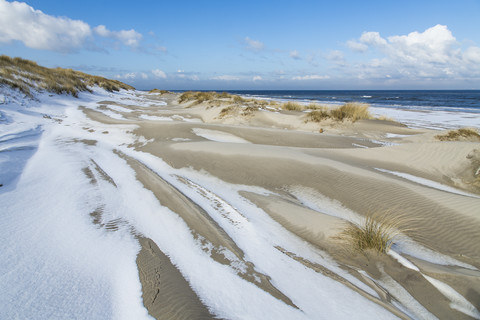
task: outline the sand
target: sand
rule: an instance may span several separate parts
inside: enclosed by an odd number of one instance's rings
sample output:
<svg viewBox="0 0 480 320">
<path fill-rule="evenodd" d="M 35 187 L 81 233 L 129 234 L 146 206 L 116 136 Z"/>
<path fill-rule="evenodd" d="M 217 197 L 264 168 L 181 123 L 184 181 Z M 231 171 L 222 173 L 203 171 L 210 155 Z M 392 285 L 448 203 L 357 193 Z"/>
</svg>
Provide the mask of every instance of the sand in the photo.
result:
<svg viewBox="0 0 480 320">
<path fill-rule="evenodd" d="M 222 117 L 221 110 L 230 104 L 225 102 L 215 106 L 207 102 L 199 105 L 177 103 L 178 94 L 152 95 L 139 93 L 144 102 L 136 104 L 101 101 L 99 109 L 81 108 L 92 121 L 115 126 L 133 125 L 131 132 L 141 139 L 129 147 L 156 157 L 175 169 L 187 168 L 214 177 L 229 185 L 240 185 L 269 192 L 240 191 L 239 195 L 265 212 L 269 217 L 307 246 L 324 251 L 346 272 L 377 293 L 370 294 L 342 276 L 301 256 L 301 251 L 294 252 L 278 246 L 278 251 L 308 268 L 341 283 L 401 318 L 421 318 L 426 315 L 440 318 L 461 319 L 477 317 L 480 303 L 480 188 L 477 159 L 480 152 L 480 143 L 474 141 L 442 142 L 435 139 L 436 132 L 425 129 L 411 129 L 401 124 L 383 120 L 362 120 L 354 123 L 326 121 L 322 123 L 305 122 L 305 112 L 259 110 L 245 115 L 240 112 Z M 290 298 L 290 294 L 277 286 L 264 271 L 258 269 L 234 238 L 194 200 L 159 175 L 144 162 L 118 152 L 119 157 L 125 159 L 145 188 L 152 191 L 161 204 L 177 214 L 186 224 L 194 237 L 211 245 L 210 258 L 220 264 L 231 266 L 231 259 L 224 256 L 224 247 L 248 268 L 238 272 L 238 276 L 293 308 L 301 309 L 300 304 Z M 216 317 L 215 312 L 190 286 L 185 277 L 151 239 L 139 238 L 142 247 L 137 261 L 143 292 L 143 301 L 150 314 L 158 319 L 199 319 Z M 406 230 L 393 248 L 418 269 L 410 269 L 390 255 L 352 251 L 350 246 L 336 239 L 347 221 L 357 222 L 372 212 L 404 217 Z M 428 277 L 441 281 L 465 299 L 459 302 L 440 289 Z M 438 185 L 454 188 L 463 195 L 439 189 Z M 189 185 L 192 181 L 178 178 L 178 183 Z M 411 176 L 423 179 L 422 183 L 412 180 Z M 106 109 L 119 116 L 110 117 Z"/>
</svg>

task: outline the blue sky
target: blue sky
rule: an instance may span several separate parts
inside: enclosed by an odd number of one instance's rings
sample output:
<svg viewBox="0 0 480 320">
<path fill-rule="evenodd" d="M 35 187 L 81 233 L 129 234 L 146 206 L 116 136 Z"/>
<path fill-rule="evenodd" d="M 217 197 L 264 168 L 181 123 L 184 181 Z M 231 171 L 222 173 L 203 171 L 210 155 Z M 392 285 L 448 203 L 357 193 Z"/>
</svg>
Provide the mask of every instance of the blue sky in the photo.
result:
<svg viewBox="0 0 480 320">
<path fill-rule="evenodd" d="M 172 89 L 480 89 L 480 1 L 281 1 L 117 1 L 102 0 L 66 1 L 34 0 L 23 2 L 0 0 L 0 53 L 34 60 L 47 67 L 65 67 L 120 80 L 142 89 L 159 88 Z"/>
</svg>

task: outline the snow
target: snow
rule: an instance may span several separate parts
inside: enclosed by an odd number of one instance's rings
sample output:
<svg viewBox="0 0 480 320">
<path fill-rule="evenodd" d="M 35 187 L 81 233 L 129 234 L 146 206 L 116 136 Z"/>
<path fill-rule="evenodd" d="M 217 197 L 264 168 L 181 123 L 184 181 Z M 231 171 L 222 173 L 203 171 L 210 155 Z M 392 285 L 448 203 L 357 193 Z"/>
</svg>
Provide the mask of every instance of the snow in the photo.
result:
<svg viewBox="0 0 480 320">
<path fill-rule="evenodd" d="M 451 129 L 456 129 L 462 127 L 472 127 L 480 129 L 480 114 L 476 113 L 463 112 L 439 111 L 412 110 L 376 107 L 371 107 L 370 110 L 374 116 L 380 117 L 381 116 L 385 116 L 414 128 L 426 128 L 438 130 Z"/>
<path fill-rule="evenodd" d="M 388 173 L 414 182 L 426 186 L 439 190 L 464 196 L 476 198 L 480 198 L 478 195 L 459 190 L 455 188 L 448 186 L 423 178 L 412 175 L 405 173 L 394 171 L 387 170 L 385 169 L 375 168 L 375 170 L 382 172 Z"/>
<path fill-rule="evenodd" d="M 151 238 L 179 269 L 206 305 L 218 316 L 231 319 L 276 318 L 302 319 L 315 317 L 340 318 L 357 316 L 356 311 L 361 308 L 366 319 L 381 314 L 385 318 L 392 317 L 387 311 L 332 279 L 317 273 L 277 250 L 277 244 L 293 252 L 303 252 L 306 258 L 326 266 L 368 291 L 373 291 L 348 274 L 315 248 L 305 248 L 305 244 L 275 223 L 263 212 L 238 194 L 239 190 L 266 192 L 252 187 L 233 186 L 199 172 L 171 168 L 159 158 L 135 151 L 127 146 L 142 139 L 131 134 L 134 125 L 108 125 L 92 122 L 78 109 L 79 105 L 95 109 L 97 100 L 128 99 L 123 92 L 116 96 L 97 90 L 94 94 L 81 94 L 79 100 L 66 96 L 39 96 L 39 101 L 25 104 L 11 103 L 1 112 L 14 120 L 1 126 L 0 140 L 2 168 L 11 175 L 2 172 L 0 235 L 0 287 L 5 289 L 0 296 L 0 313 L 7 318 L 49 319 L 86 318 L 145 319 L 150 318 L 142 303 L 141 288 L 135 261 L 139 246 L 131 230 Z M 118 150 L 146 164 L 204 208 L 226 231 L 245 253 L 245 261 L 253 261 L 257 272 L 268 274 L 273 284 L 288 295 L 300 309 L 294 309 L 236 274 L 246 269 L 245 262 L 226 252 L 233 266 L 222 265 L 212 260 L 193 236 L 189 228 L 179 216 L 159 203 L 156 197 L 137 180 L 134 171 L 113 150 Z M 230 142 L 245 142 L 240 138 L 217 131 L 197 129 L 196 133 Z M 100 225 L 94 224 L 90 214 L 97 210 L 101 210 Z M 114 186 L 95 170 L 95 164 L 115 181 Z M 114 233 L 101 225 L 117 222 L 117 229 Z M 94 183 L 82 172 L 87 167 L 94 175 Z M 115 111 L 99 110 L 112 117 L 119 116 Z M 95 144 L 80 143 L 84 140 L 97 140 Z M 349 304 L 342 302 L 347 297 Z"/>
<path fill-rule="evenodd" d="M 38 319 L 90 318 L 145 319 L 150 318 L 142 304 L 141 291 L 135 260 L 139 247 L 133 236 L 126 232 L 108 234 L 94 227 L 90 220 L 90 213 L 104 201 L 108 204 L 108 199 L 97 199 L 95 189 L 81 171 L 88 161 L 89 151 L 87 145 L 68 143 L 69 127 L 53 126 L 46 122 L 42 114 L 49 110 L 57 115 L 65 111 L 65 106 L 76 107 L 78 102 L 66 97 L 56 105 L 52 99 L 46 104 L 40 103 L 37 108 L 39 113 L 36 119 L 32 117 L 33 122 L 41 123 L 43 129 L 37 129 L 33 134 L 27 129 L 25 134 L 18 133 L 5 137 L 3 127 L 0 141 L 6 142 L 16 138 L 17 148 L 8 147 L 9 153 L 1 152 L 6 158 L 7 169 L 12 168 L 16 159 L 23 158 L 23 168 L 18 171 L 18 181 L 13 188 L 11 180 L 2 180 L 5 186 L 0 189 L 0 201 L 2 205 L 2 218 L 0 222 L 0 287 L 2 291 L 0 298 L 0 312 L 5 319 L 23 318 Z M 35 149 L 24 155 L 24 149 L 17 147 L 23 143 Z M 25 129 L 36 125 L 19 124 Z M 15 111 L 9 113 L 15 118 Z"/>
<path fill-rule="evenodd" d="M 415 271 L 420 271 L 417 266 L 416 266 L 411 262 L 397 253 L 393 250 L 389 250 L 388 254 L 391 256 L 401 264 L 406 267 Z"/>
<path fill-rule="evenodd" d="M 88 119 L 78 106 L 96 110 L 114 119 L 125 120 L 121 113 L 132 112 L 126 108 L 109 105 L 107 110 L 98 108 L 98 102 L 108 100 L 120 104 L 146 104 L 141 95 L 124 91 L 112 94 L 98 88 L 92 93 L 80 93 L 78 99 L 64 95 L 37 94 L 38 100 L 29 100 L 15 91 L 2 87 L 0 98 L 0 201 L 2 205 L 0 229 L 0 314 L 7 319 L 55 319 L 76 318 L 151 319 L 142 303 L 141 285 L 135 260 L 140 249 L 134 233 L 141 234 L 153 240 L 179 270 L 202 301 L 218 318 L 239 319 L 343 319 L 395 318 L 391 313 L 339 282 L 313 270 L 278 249 L 294 253 L 297 257 L 322 266 L 348 281 L 371 296 L 377 297 L 375 291 L 343 269 L 325 252 L 290 233 L 261 209 L 240 195 L 244 191 L 265 195 L 272 193 L 259 187 L 230 184 L 206 173 L 189 168 L 175 169 L 159 158 L 133 149 L 131 145 L 145 142 L 145 138 L 133 136 L 132 132 L 137 126 L 130 124 L 103 124 Z M 199 242 L 183 219 L 164 205 L 138 180 L 134 171 L 120 153 L 141 162 L 203 209 L 226 233 L 244 253 L 243 259 L 222 248 L 231 265 L 216 263 L 204 249 L 214 244 Z M 314 190 L 293 187 L 290 192 L 306 205 L 314 210 L 357 223 L 362 222 L 362 217 L 337 202 L 318 194 Z M 253 263 L 257 272 L 268 276 L 272 284 L 291 299 L 298 309 L 288 305 L 238 275 L 247 269 L 247 263 Z M 217 130 L 193 128 L 193 133 L 208 140 L 230 143 L 251 143 L 239 137 Z M 406 303 L 410 304 L 409 314 L 428 317 L 427 313 L 404 289 L 387 279 L 385 283 Z M 475 311 L 449 289 L 436 283 L 452 301 L 452 306 L 476 315 Z M 415 251 L 413 245 L 403 241 L 392 255 L 407 267 L 413 268 L 399 253 Z M 142 115 L 147 120 L 200 122 L 183 116 L 162 117 Z M 97 223 L 92 218 L 92 212 L 100 212 Z M 115 225 L 115 232 L 104 225 Z M 84 173 L 87 167 L 93 178 Z M 106 179 L 105 175 L 110 176 L 115 184 Z M 97 141 L 93 145 L 81 141 Z M 187 139 L 174 138 L 178 143 Z M 97 172 L 98 166 L 104 173 Z"/>
<path fill-rule="evenodd" d="M 139 116 L 139 118 L 147 120 L 156 121 L 172 121 L 174 120 L 170 117 L 164 117 L 154 116 L 142 114 L 142 115 Z"/>
<path fill-rule="evenodd" d="M 199 128 L 193 128 L 192 131 L 196 135 L 212 141 L 231 143 L 250 143 L 250 142 L 242 138 L 236 136 L 232 134 L 216 130 L 212 130 Z"/>
<path fill-rule="evenodd" d="M 461 295 L 451 287 L 444 283 L 438 280 L 428 276 L 422 275 L 446 297 L 451 301 L 450 306 L 455 309 L 459 311 L 472 317 L 473 318 L 480 319 L 480 312 L 468 301 Z"/>
</svg>

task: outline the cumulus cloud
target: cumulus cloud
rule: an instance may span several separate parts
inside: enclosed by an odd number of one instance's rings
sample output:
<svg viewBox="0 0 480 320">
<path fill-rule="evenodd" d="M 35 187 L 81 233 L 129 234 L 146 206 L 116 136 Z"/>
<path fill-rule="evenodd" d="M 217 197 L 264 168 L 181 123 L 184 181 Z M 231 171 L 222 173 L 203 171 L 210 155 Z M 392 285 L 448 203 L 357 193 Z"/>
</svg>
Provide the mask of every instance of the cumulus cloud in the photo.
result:
<svg viewBox="0 0 480 320">
<path fill-rule="evenodd" d="M 264 79 L 260 76 L 254 76 L 252 80 L 255 81 L 260 81 Z"/>
<path fill-rule="evenodd" d="M 264 49 L 264 44 L 261 42 L 260 41 L 251 39 L 247 36 L 244 40 L 244 41 L 246 45 L 247 49 L 255 51 L 260 51 Z"/>
<path fill-rule="evenodd" d="M 240 78 L 236 76 L 228 75 L 221 75 L 219 76 L 214 77 L 210 78 L 213 80 L 230 81 L 236 81 L 240 80 Z"/>
<path fill-rule="evenodd" d="M 184 70 L 178 69 L 176 74 L 174 76 L 175 78 L 182 79 L 190 80 L 195 81 L 199 81 L 200 79 L 198 76 L 198 75 L 190 73 L 186 73 Z"/>
<path fill-rule="evenodd" d="M 86 47 L 89 40 L 92 40 L 94 35 L 115 39 L 127 46 L 136 47 L 143 36 L 134 30 L 109 31 L 105 26 L 101 25 L 92 29 L 90 25 L 80 20 L 74 20 L 67 17 L 57 17 L 46 14 L 39 10 L 36 10 L 24 2 L 9 2 L 5 0 L 0 0 L 0 43 L 9 43 L 13 41 L 20 41 L 26 46 L 35 49 L 56 51 L 59 52 L 71 52 Z"/>
<path fill-rule="evenodd" d="M 300 81 L 307 80 L 325 80 L 331 78 L 327 75 L 306 75 L 302 76 L 296 76 L 291 79 L 294 80 L 302 80 Z"/>
<path fill-rule="evenodd" d="M 159 69 L 154 69 L 151 71 L 154 76 L 158 78 L 165 79 L 167 78 L 167 76 L 165 72 Z"/>
<path fill-rule="evenodd" d="M 119 74 L 115 75 L 115 78 L 119 79 L 132 80 L 137 78 L 138 77 L 137 73 L 132 72 L 130 73 Z"/>
<path fill-rule="evenodd" d="M 100 25 L 92 29 L 96 34 L 102 37 L 110 38 L 118 40 L 127 46 L 134 47 L 138 47 L 139 43 L 142 38 L 141 34 L 132 29 L 131 30 L 111 31 L 107 29 L 104 25 Z"/>
<path fill-rule="evenodd" d="M 296 50 L 294 50 L 290 52 L 289 56 L 294 59 L 296 60 L 300 60 L 301 58 L 299 52 Z"/>
<path fill-rule="evenodd" d="M 346 44 L 348 47 L 354 51 L 359 52 L 364 52 L 368 50 L 368 46 L 365 44 L 361 43 L 357 41 L 352 40 L 348 40 Z"/>
<path fill-rule="evenodd" d="M 446 25 L 436 25 L 421 32 L 415 31 L 405 35 L 398 35 L 382 38 L 378 32 L 364 32 L 358 40 L 351 40 L 346 43 L 353 51 L 362 52 L 373 50 L 380 54 L 382 58 L 376 58 L 361 66 L 364 73 L 371 73 L 371 75 L 394 74 L 399 78 L 431 77 L 429 78 L 442 77 L 469 76 L 473 75 L 480 76 L 480 47 L 471 46 L 462 52 L 460 45 Z"/>
<path fill-rule="evenodd" d="M 26 46 L 36 49 L 51 50 L 65 52 L 81 47 L 85 41 L 91 34 L 91 29 L 89 25 L 83 21 L 66 18 L 55 17 L 44 14 L 42 11 L 34 9 L 25 3 L 19 2 L 8 2 L 4 0 L 0 0 L 0 43 L 8 43 L 15 40 L 22 41 Z"/>
<path fill-rule="evenodd" d="M 344 60 L 344 53 L 341 51 L 337 50 L 333 50 L 326 54 L 325 57 L 326 59 L 337 62 L 343 62 Z"/>
<path fill-rule="evenodd" d="M 469 47 L 463 54 L 463 56 L 464 60 L 470 63 L 476 63 L 480 64 L 480 47 Z"/>
<path fill-rule="evenodd" d="M 386 40 L 382 38 L 378 32 L 363 32 L 361 36 L 358 41 L 351 40 L 347 42 L 347 46 L 354 51 L 360 52 L 364 52 L 368 50 L 369 46 L 384 46 L 388 43 L 387 42 Z"/>
<path fill-rule="evenodd" d="M 114 76 L 116 79 L 125 80 L 131 80 L 142 79 L 146 80 L 149 79 L 149 75 L 143 72 L 130 72 L 128 73 L 118 74 Z"/>
</svg>

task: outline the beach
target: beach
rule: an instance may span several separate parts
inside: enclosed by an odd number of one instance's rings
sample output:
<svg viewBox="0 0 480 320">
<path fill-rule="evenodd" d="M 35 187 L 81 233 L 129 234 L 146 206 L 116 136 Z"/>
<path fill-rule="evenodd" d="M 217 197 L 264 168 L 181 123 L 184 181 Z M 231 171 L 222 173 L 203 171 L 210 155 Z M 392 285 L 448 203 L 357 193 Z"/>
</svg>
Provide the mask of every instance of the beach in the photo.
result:
<svg viewBox="0 0 480 320">
<path fill-rule="evenodd" d="M 80 93 L 79 98 L 43 95 L 26 109 L 20 96 L 12 92 L 3 102 L 4 116 L 7 129 L 2 130 L 3 163 L 16 169 L 1 182 L 0 197 L 4 213 L 0 223 L 2 256 L 0 285 L 5 289 L 0 298 L 3 313 L 9 318 L 57 318 L 81 314 L 81 318 L 160 319 L 389 319 L 480 319 L 480 140 L 474 136 L 443 141 L 438 137 L 449 131 L 392 120 L 394 113 L 361 120 L 309 120 L 310 110 L 289 110 L 226 95 L 204 100 L 181 100 L 182 93 L 133 91 L 110 93 L 97 88 L 93 93 Z M 355 249 L 353 243 L 345 240 L 343 232 L 351 223 L 361 225 L 370 216 L 399 220 L 397 235 L 387 253 Z"/>
</svg>

